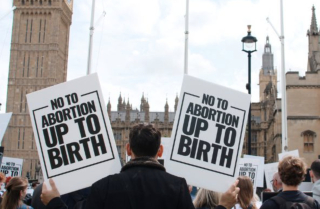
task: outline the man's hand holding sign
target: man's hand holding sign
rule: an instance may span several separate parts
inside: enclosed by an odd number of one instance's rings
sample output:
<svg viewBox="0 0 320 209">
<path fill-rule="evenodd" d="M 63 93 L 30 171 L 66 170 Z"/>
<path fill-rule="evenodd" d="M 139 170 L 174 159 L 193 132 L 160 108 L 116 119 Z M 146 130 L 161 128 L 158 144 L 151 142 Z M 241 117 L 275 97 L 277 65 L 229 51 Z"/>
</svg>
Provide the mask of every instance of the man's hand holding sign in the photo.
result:
<svg viewBox="0 0 320 209">
<path fill-rule="evenodd" d="M 120 169 L 120 162 L 108 117 L 98 79 L 96 73 L 88 76 L 64 83 L 53 86 L 27 95 L 29 109 L 39 156 L 45 180 L 53 177 L 61 194 L 84 188 L 90 186 L 92 183 L 108 174 L 117 173 Z M 86 181 L 82 181 L 81 177 L 89 174 L 91 176 Z M 70 185 L 65 185 L 66 181 Z"/>
</svg>

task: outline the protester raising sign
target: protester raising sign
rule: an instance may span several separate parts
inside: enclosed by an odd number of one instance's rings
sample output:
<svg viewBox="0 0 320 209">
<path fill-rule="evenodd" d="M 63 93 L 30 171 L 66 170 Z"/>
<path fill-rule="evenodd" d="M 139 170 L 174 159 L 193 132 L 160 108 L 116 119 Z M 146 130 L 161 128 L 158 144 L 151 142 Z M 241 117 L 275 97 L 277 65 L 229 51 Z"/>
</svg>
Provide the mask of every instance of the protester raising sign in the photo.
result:
<svg viewBox="0 0 320 209">
<path fill-rule="evenodd" d="M 277 162 L 275 163 L 265 164 L 264 168 L 265 170 L 265 175 L 267 187 L 268 188 L 272 191 L 277 192 L 273 190 L 272 182 L 274 174 L 277 172 L 278 172 L 278 165 L 279 163 Z"/>
<path fill-rule="evenodd" d="M 7 177 L 12 177 L 21 176 L 23 163 L 23 159 L 7 157 L 3 157 L 2 161 L 1 168 L 0 172 L 4 173 L 6 176 Z"/>
<path fill-rule="evenodd" d="M 239 175 L 236 172 L 237 162 L 242 150 L 243 138 L 245 133 L 246 123 L 250 101 L 250 95 L 239 92 L 185 75 L 183 83 L 179 102 L 172 133 L 172 146 L 170 155 L 166 158 L 166 165 L 167 171 L 173 174 L 181 176 L 186 178 L 189 184 L 216 191 L 224 191 L 231 184 L 233 179 Z"/>
<path fill-rule="evenodd" d="M 39 156 L 45 180 L 53 177 L 61 194 L 68 193 L 89 186 L 98 179 L 120 171 L 120 163 L 110 124 L 101 91 L 97 74 L 91 74 L 91 75 L 35 92 L 27 95 L 29 109 L 32 121 L 33 128 L 35 135 Z"/>
<path fill-rule="evenodd" d="M 259 169 L 260 163 L 261 162 L 257 159 L 251 158 L 240 158 L 239 161 L 239 176 L 248 176 L 251 180 L 253 184 L 254 190 L 257 186 L 258 176 L 258 172 L 260 168 Z"/>
<path fill-rule="evenodd" d="M 256 186 L 259 187 L 263 187 L 264 185 L 264 164 L 265 158 L 261 156 L 246 155 L 245 154 L 243 158 L 251 158 L 259 160 L 259 163 L 257 177 L 257 181 Z"/>
</svg>

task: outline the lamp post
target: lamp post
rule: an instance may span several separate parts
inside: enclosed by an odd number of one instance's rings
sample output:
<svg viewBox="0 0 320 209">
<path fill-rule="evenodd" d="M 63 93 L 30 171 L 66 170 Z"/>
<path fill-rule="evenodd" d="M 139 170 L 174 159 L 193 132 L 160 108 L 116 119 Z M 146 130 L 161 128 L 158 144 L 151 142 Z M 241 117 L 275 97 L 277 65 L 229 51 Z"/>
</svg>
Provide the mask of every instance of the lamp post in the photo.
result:
<svg viewBox="0 0 320 209">
<path fill-rule="evenodd" d="M 248 25 L 248 32 L 247 36 L 243 37 L 241 41 L 242 41 L 243 44 L 242 51 L 246 52 L 248 55 L 248 82 L 246 86 L 247 90 L 248 90 L 248 94 L 251 94 L 251 53 L 257 51 L 256 48 L 256 44 L 257 40 L 256 37 L 252 36 L 251 33 L 251 25 Z M 251 105 L 250 105 L 248 121 L 248 153 L 250 156 L 251 152 Z"/>
</svg>

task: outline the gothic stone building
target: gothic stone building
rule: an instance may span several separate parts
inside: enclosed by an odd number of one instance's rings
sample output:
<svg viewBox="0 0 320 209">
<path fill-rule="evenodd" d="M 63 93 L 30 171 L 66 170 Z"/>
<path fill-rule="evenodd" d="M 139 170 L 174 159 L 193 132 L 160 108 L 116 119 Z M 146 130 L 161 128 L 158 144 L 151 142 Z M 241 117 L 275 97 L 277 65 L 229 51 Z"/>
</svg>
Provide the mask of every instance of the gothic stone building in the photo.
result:
<svg viewBox="0 0 320 209">
<path fill-rule="evenodd" d="M 69 43 L 69 37 L 72 14 L 73 0 L 13 0 L 13 5 L 17 7 L 14 11 L 10 58 L 6 112 L 13 112 L 12 117 L 2 143 L 5 149 L 4 155 L 10 157 L 23 158 L 24 162 L 22 175 L 35 179 L 36 173 L 36 167 L 39 171 L 39 160 L 30 119 L 26 98 L 26 94 L 66 81 L 67 75 L 67 67 Z"/>
<path fill-rule="evenodd" d="M 318 135 L 320 128 L 320 58 L 319 31 L 317 25 L 315 13 L 315 9 L 313 6 L 312 13 L 311 24 L 307 34 L 309 45 L 307 68 L 305 76 L 300 77 L 298 72 L 291 71 L 286 73 L 287 114 L 288 140 L 288 150 L 299 150 L 299 155 L 305 159 L 308 166 L 316 159 L 320 157 L 320 140 Z M 267 38 L 262 59 L 262 68 L 259 75 L 260 95 L 260 101 L 257 103 L 252 103 L 252 142 L 252 154 L 264 156 L 267 163 L 278 161 L 278 154 L 281 150 L 281 100 L 277 98 L 277 74 L 273 66 L 273 56 L 268 38 Z M 246 142 L 244 145 L 244 153 L 247 152 Z"/>
<path fill-rule="evenodd" d="M 5 156 L 25 159 L 22 175 L 32 177 L 39 176 L 39 160 L 33 134 L 25 94 L 66 81 L 69 39 L 73 2 L 72 0 L 12 0 L 15 7 L 13 23 L 6 112 L 14 112 L 2 144 L 5 148 Z M 288 72 L 286 76 L 288 139 L 288 150 L 298 149 L 301 156 L 307 160 L 308 165 L 320 155 L 319 137 L 320 123 L 320 59 L 319 32 L 316 22 L 315 11 L 313 7 L 311 26 L 307 33 L 309 41 L 309 47 L 307 71 L 305 77 L 299 77 L 298 72 Z M 269 39 L 267 38 L 262 59 L 262 67 L 259 74 L 260 96 L 260 102 L 251 104 L 252 114 L 252 154 L 264 156 L 267 163 L 278 161 L 278 154 L 281 150 L 281 101 L 277 96 L 277 73 L 273 65 L 273 56 Z M 170 137 L 178 101 L 177 96 L 175 100 L 174 112 L 169 112 L 169 106 L 166 101 L 163 112 L 152 112 L 146 98 L 142 95 L 140 109 L 133 110 L 129 100 L 125 102 L 120 95 L 118 102 L 117 111 L 111 111 L 111 105 L 109 100 L 107 108 L 118 150 L 123 164 L 125 160 L 125 145 L 128 141 L 129 131 L 133 125 L 144 122 L 151 123 L 160 129 L 163 137 Z M 247 153 L 246 141 L 242 152 Z"/>
<path fill-rule="evenodd" d="M 126 151 L 125 146 L 129 139 L 129 134 L 130 128 L 137 124 L 144 123 L 150 123 L 160 130 L 162 137 L 170 137 L 171 135 L 175 113 L 177 109 L 178 101 L 178 97 L 175 98 L 174 112 L 169 112 L 169 106 L 167 101 L 166 101 L 163 112 L 151 112 L 148 100 L 142 94 L 140 109 L 133 110 L 128 98 L 127 104 L 120 94 L 118 100 L 117 111 L 111 111 L 110 99 L 107 105 L 108 116 L 109 116 L 113 132 L 121 162 L 123 165 L 126 161 Z"/>
</svg>

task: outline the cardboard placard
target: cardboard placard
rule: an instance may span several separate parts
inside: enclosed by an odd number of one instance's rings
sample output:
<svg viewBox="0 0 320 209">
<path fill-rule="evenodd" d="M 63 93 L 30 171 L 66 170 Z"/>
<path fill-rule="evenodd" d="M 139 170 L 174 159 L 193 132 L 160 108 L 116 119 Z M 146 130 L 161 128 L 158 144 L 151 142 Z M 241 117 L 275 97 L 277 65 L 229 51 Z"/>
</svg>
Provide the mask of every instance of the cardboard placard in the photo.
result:
<svg viewBox="0 0 320 209">
<path fill-rule="evenodd" d="M 250 95 L 185 75 L 183 81 L 181 93 L 173 127 L 171 138 L 172 147 L 169 155 L 166 160 L 166 168 L 168 172 L 186 178 L 188 184 L 220 192 L 224 191 L 232 184 L 234 179 L 238 176 L 237 170 L 238 160 L 241 154 L 246 125 L 247 117 L 250 104 Z"/>
<path fill-rule="evenodd" d="M 4 173 L 6 176 L 7 177 L 12 177 L 21 176 L 23 165 L 23 159 L 7 157 L 3 157 L 2 162 L 1 168 L 0 172 Z"/>
<path fill-rule="evenodd" d="M 97 74 L 91 74 L 91 75 L 47 88 L 27 95 L 28 104 L 33 128 L 39 156 L 45 180 L 53 178 L 61 194 L 68 193 L 89 186 L 96 181 L 108 175 L 119 172 L 121 167 L 119 158 L 106 108 L 100 86 Z M 83 179 L 84 175 L 87 177 L 85 181 Z"/>
<path fill-rule="evenodd" d="M 3 136 L 4 135 L 8 125 L 11 117 L 12 115 L 12 113 L 3 113 L 5 114 L 0 114 L 0 144 L 1 144 Z"/>
<path fill-rule="evenodd" d="M 271 189 L 269 190 L 276 192 L 273 189 L 273 187 L 271 181 L 273 180 L 273 176 L 277 171 L 278 173 L 278 164 L 280 163 L 276 162 L 275 163 L 265 164 L 264 166 L 265 172 L 265 176 L 266 180 L 267 188 Z"/>
<path fill-rule="evenodd" d="M 240 158 L 239 161 L 239 169 L 238 167 L 239 172 L 239 176 L 248 176 L 251 180 L 253 184 L 253 188 L 256 189 L 257 185 L 258 175 L 259 167 L 261 166 L 260 164 L 260 160 L 252 158 Z"/>
<path fill-rule="evenodd" d="M 264 185 L 264 164 L 265 158 L 261 156 L 246 155 L 245 154 L 243 158 L 247 158 L 258 159 L 259 161 L 258 174 L 257 178 L 257 182 L 256 186 L 259 187 L 263 187 Z"/>
<path fill-rule="evenodd" d="M 279 160 L 280 162 L 284 157 L 288 156 L 292 156 L 299 157 L 299 151 L 297 150 L 291 150 L 293 151 L 289 151 L 281 153 L 278 154 Z"/>
</svg>

